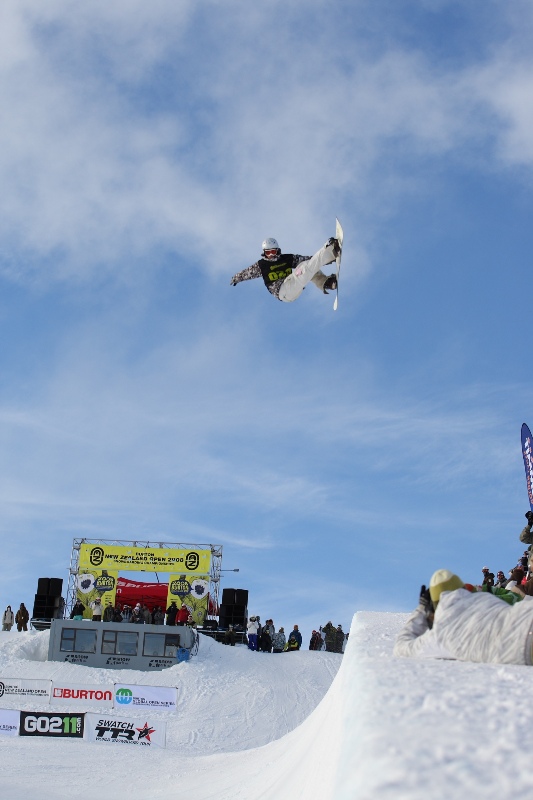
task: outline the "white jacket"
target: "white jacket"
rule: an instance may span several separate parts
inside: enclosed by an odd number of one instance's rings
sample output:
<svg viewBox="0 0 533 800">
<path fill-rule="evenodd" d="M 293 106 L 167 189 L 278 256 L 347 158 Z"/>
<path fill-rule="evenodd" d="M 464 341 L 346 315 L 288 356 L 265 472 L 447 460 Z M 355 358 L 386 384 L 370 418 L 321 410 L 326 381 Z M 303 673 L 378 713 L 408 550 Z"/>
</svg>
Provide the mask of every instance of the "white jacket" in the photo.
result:
<svg viewBox="0 0 533 800">
<path fill-rule="evenodd" d="M 14 616 L 13 612 L 6 609 L 6 610 L 3 615 L 2 620 L 2 624 L 9 624 L 13 625 L 14 621 Z"/>
<path fill-rule="evenodd" d="M 247 626 L 247 630 L 248 634 L 256 635 L 259 627 L 258 623 L 255 621 L 249 621 Z"/>
<path fill-rule="evenodd" d="M 420 604 L 411 615 L 397 638 L 394 648 L 394 656 L 447 658 L 475 662 L 532 665 L 533 623 L 533 598 L 527 597 L 511 606 L 496 596 L 486 592 L 471 593 L 463 588 L 448 592 L 443 592 L 436 610 L 433 627 L 429 630 L 424 610 Z"/>
</svg>

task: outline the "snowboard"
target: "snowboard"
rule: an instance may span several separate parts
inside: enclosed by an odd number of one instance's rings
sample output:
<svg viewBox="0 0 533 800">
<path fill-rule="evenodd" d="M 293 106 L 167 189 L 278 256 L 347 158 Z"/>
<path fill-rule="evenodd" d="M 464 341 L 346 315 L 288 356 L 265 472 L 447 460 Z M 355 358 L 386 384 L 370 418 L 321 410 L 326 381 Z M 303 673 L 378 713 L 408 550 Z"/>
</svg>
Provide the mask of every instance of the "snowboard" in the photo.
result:
<svg viewBox="0 0 533 800">
<path fill-rule="evenodd" d="M 336 259 L 336 272 L 337 286 L 335 299 L 334 303 L 333 308 L 336 311 L 338 307 L 338 298 L 339 276 L 341 263 L 343 243 L 343 229 L 341 224 L 336 217 L 336 227 L 335 238 L 339 241 L 340 252 Z"/>
<path fill-rule="evenodd" d="M 522 452 L 524 463 L 528 495 L 531 511 L 533 511 L 533 440 L 532 435 L 527 425 L 525 423 L 522 425 L 521 434 Z"/>
</svg>

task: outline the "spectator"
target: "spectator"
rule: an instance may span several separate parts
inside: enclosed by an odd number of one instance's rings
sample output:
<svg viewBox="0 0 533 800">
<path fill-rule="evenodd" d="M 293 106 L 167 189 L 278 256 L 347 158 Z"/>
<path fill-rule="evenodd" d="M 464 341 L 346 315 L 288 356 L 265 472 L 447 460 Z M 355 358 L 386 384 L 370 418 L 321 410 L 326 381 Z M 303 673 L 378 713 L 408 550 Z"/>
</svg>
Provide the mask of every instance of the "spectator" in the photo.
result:
<svg viewBox="0 0 533 800">
<path fill-rule="evenodd" d="M 27 609 L 22 602 L 15 616 L 15 620 L 17 627 L 18 632 L 27 631 L 27 624 L 29 620 L 29 614 Z"/>
<path fill-rule="evenodd" d="M 484 577 L 482 584 L 484 586 L 490 586 L 490 587 L 494 586 L 495 578 L 493 573 L 491 573 L 488 567 L 483 567 L 482 572 Z"/>
<path fill-rule="evenodd" d="M 92 610 L 92 620 L 99 622 L 102 620 L 102 607 L 101 598 L 97 597 L 91 604 L 90 602 L 90 607 Z"/>
<path fill-rule="evenodd" d="M 112 622 L 119 623 L 123 622 L 123 617 L 120 608 L 119 604 L 117 603 L 113 609 Z"/>
<path fill-rule="evenodd" d="M 289 641 L 293 641 L 297 643 L 297 647 L 292 646 L 290 649 L 295 649 L 299 650 L 302 644 L 302 637 L 297 624 L 295 624 L 292 631 L 289 636 Z"/>
<path fill-rule="evenodd" d="M 233 626 L 234 625 L 229 625 L 228 630 L 224 634 L 223 643 L 226 645 L 235 646 L 236 638 L 235 632 Z"/>
<path fill-rule="evenodd" d="M 533 524 L 533 511 L 528 511 L 525 515 L 527 520 L 527 524 L 521 532 L 519 537 L 521 542 L 529 545 L 533 545 L 533 532 L 531 528 Z M 528 563 L 527 565 L 530 572 L 533 572 L 533 550 L 531 546 L 525 551 L 524 556 L 528 556 Z"/>
<path fill-rule="evenodd" d="M 249 621 L 247 627 L 248 644 L 248 648 L 253 651 L 257 651 L 258 635 L 259 624 L 256 617 L 252 616 Z"/>
<path fill-rule="evenodd" d="M 459 577 L 447 570 L 437 570 L 431 579 L 429 591 L 422 587 L 419 604 L 396 639 L 393 655 L 407 657 L 451 658 L 463 661 L 532 665 L 530 635 L 533 623 L 533 602 L 521 600 L 506 590 L 478 591 L 463 583 Z"/>
<path fill-rule="evenodd" d="M 272 639 L 273 653 L 280 653 L 284 650 L 286 643 L 286 639 L 283 627 L 280 627 L 278 632 L 273 635 Z"/>
<path fill-rule="evenodd" d="M 175 626 L 176 622 L 176 616 L 178 612 L 178 609 L 175 601 L 172 601 L 171 605 L 167 608 L 166 613 L 166 624 L 169 626 Z"/>
<path fill-rule="evenodd" d="M 259 645 L 258 649 L 263 652 L 267 652 L 270 653 L 272 649 L 272 639 L 270 633 L 270 627 L 267 620 L 267 624 L 262 628 L 261 636 L 259 641 Z"/>
<path fill-rule="evenodd" d="M 147 605 L 146 604 L 142 604 L 141 609 L 144 619 L 145 624 L 151 624 L 152 622 L 152 614 Z"/>
<path fill-rule="evenodd" d="M 103 621 L 106 622 L 111 622 L 113 619 L 114 612 L 114 608 L 110 601 L 108 601 L 103 612 Z"/>
<path fill-rule="evenodd" d="M 125 604 L 124 605 L 121 612 L 122 616 L 122 621 L 126 623 L 129 623 L 131 619 L 132 611 L 131 607 L 129 605 Z"/>
<path fill-rule="evenodd" d="M 73 607 L 70 615 L 70 619 L 81 621 L 83 618 L 83 614 L 85 610 L 85 606 L 82 602 L 78 600 Z"/>
<path fill-rule="evenodd" d="M 316 651 L 321 650 L 323 643 L 323 639 L 320 633 L 313 629 L 309 645 L 309 650 Z"/>
<path fill-rule="evenodd" d="M 143 612 L 140 603 L 137 603 L 132 612 L 130 620 L 130 624 L 145 624 L 145 620 Z"/>
<path fill-rule="evenodd" d="M 509 580 L 502 571 L 498 571 L 496 577 L 496 581 L 494 585 L 495 587 L 500 588 L 505 588 Z"/>
<path fill-rule="evenodd" d="M 159 625 L 164 625 L 164 614 L 160 606 L 156 606 L 152 615 L 152 624 Z"/>
<path fill-rule="evenodd" d="M 345 635 L 340 624 L 337 627 L 335 635 L 335 652 L 342 654 L 343 650 Z"/>
<path fill-rule="evenodd" d="M 189 610 L 187 606 L 182 602 L 182 604 L 176 616 L 176 623 L 179 627 L 185 625 L 188 621 L 189 614 Z"/>
<path fill-rule="evenodd" d="M 14 623 L 15 618 L 10 605 L 8 605 L 3 615 L 2 620 L 2 631 L 10 631 Z"/>
<path fill-rule="evenodd" d="M 336 633 L 331 621 L 327 621 L 329 622 L 322 628 L 324 634 L 325 642 L 325 647 L 327 652 L 335 652 L 335 647 Z"/>
<path fill-rule="evenodd" d="M 268 633 L 271 638 L 274 636 L 275 632 L 275 627 L 272 619 L 270 619 L 266 621 L 265 628 L 266 628 Z"/>
</svg>

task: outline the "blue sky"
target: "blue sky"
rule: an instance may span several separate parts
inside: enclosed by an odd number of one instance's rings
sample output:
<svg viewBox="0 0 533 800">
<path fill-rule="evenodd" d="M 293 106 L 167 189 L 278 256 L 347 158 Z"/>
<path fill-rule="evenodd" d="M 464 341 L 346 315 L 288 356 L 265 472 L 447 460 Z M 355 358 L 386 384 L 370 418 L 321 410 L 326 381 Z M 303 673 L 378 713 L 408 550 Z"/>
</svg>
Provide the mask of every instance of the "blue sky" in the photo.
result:
<svg viewBox="0 0 533 800">
<path fill-rule="evenodd" d="M 357 609 L 408 610 L 434 569 L 446 567 L 475 583 L 484 564 L 508 571 L 523 550 L 517 538 L 528 506 L 520 449 L 520 423 L 533 423 L 530 345 L 533 159 L 532 9 L 529 3 L 417 1 L 285 2 L 93 2 L 75 10 L 70 2 L 4 2 L 0 11 L 0 337 L 0 526 L 3 554 L 0 605 L 32 604 L 37 576 L 66 576 L 73 537 L 221 543 L 225 568 L 241 568 L 224 582 L 250 589 L 250 611 L 307 631 L 331 618 L 346 625 Z M 230 275 L 257 260 L 263 238 L 274 235 L 285 251 L 312 255 L 334 231 L 335 215 L 344 222 L 345 244 L 339 311 L 311 286 L 295 304 L 280 304 L 258 280 L 230 288 Z"/>
</svg>

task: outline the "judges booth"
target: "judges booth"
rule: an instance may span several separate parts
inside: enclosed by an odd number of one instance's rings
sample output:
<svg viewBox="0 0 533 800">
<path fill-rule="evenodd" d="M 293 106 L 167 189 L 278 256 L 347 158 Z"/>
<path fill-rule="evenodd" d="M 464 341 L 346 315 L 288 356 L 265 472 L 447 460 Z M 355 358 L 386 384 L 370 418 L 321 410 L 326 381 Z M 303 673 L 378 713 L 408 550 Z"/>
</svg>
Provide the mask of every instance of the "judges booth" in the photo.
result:
<svg viewBox="0 0 533 800">
<path fill-rule="evenodd" d="M 124 669 L 149 670 L 161 670 L 188 659 L 191 653 L 195 654 L 198 643 L 198 635 L 194 628 L 183 626 L 140 625 L 128 623 L 99 622 L 55 619 L 51 621 L 48 661 L 66 661 L 87 666 Z"/>
</svg>

